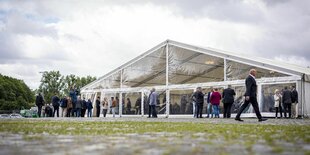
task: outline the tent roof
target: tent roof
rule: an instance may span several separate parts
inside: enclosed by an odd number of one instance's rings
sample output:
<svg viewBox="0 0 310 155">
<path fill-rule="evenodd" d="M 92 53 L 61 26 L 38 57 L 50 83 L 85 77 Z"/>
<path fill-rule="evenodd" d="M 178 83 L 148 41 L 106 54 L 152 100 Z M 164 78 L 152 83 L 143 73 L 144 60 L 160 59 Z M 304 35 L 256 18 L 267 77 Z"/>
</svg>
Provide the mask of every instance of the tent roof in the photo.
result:
<svg viewBox="0 0 310 155">
<path fill-rule="evenodd" d="M 153 52 L 167 45 L 172 45 L 181 48 L 196 52 L 205 54 L 230 60 L 258 67 L 276 71 L 288 74 L 290 75 L 301 76 L 305 74 L 307 79 L 310 79 L 310 69 L 308 68 L 295 65 L 277 61 L 248 55 L 230 52 L 220 50 L 208 47 L 203 47 L 191 45 L 171 40 L 166 40 L 149 50 L 133 59 L 117 68 L 106 74 L 95 81 L 87 85 L 82 88 L 83 89 L 87 88 L 103 80 L 107 77 L 116 72 L 134 63 L 139 60 L 140 60 L 149 55 Z"/>
</svg>

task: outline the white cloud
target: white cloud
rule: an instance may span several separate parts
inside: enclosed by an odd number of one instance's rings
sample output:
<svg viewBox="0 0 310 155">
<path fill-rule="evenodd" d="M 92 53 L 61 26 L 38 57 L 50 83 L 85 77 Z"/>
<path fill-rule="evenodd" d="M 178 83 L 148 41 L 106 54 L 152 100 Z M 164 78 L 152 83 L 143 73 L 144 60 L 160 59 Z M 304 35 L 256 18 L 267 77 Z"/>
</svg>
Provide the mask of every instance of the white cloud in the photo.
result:
<svg viewBox="0 0 310 155">
<path fill-rule="evenodd" d="M 306 10 L 298 11 L 298 6 L 290 2 L 268 5 L 259 1 L 230 1 L 223 3 L 216 1 L 200 1 L 196 3 L 185 1 L 157 1 L 133 1 L 65 1 L 60 4 L 56 1 L 18 1 L 0 2 L 0 57 L 1 73 L 23 79 L 32 88 L 37 88 L 40 80 L 40 71 L 58 70 L 63 74 L 75 74 L 81 76 L 91 75 L 99 77 L 119 66 L 165 40 L 170 39 L 200 46 L 206 46 L 236 52 L 252 53 L 266 57 L 274 57 L 278 60 L 282 60 L 286 56 L 291 57 L 292 53 L 297 54 L 296 59 L 302 58 L 304 62 L 299 65 L 309 65 L 309 56 L 305 56 L 304 52 L 310 49 L 306 41 L 310 39 L 309 28 L 305 33 L 294 36 L 296 30 L 294 26 L 300 29 L 306 28 L 302 25 L 310 21 L 304 17 Z M 293 15 L 285 13 L 287 7 L 294 6 L 290 11 Z M 279 18 L 284 14 L 293 22 L 287 23 L 286 18 Z M 294 20 L 294 15 L 299 17 Z M 300 51 L 295 53 L 294 49 Z M 290 36 L 296 40 L 291 40 Z"/>
</svg>

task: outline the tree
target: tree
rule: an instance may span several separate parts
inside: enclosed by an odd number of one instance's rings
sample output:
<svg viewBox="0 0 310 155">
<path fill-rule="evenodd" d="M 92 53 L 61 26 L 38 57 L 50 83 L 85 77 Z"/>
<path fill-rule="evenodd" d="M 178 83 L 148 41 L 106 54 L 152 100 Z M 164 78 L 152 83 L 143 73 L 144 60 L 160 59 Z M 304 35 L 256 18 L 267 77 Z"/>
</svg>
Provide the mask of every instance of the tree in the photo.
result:
<svg viewBox="0 0 310 155">
<path fill-rule="evenodd" d="M 86 76 L 88 77 L 79 77 L 75 75 L 71 74 L 65 76 L 61 75 L 59 71 L 50 71 L 48 72 L 43 72 L 41 83 L 39 87 L 38 92 L 42 92 L 43 96 L 44 94 L 45 101 L 49 102 L 51 101 L 51 97 L 56 93 L 57 95 L 61 97 L 66 96 L 68 95 L 71 87 L 73 87 L 79 91 L 82 87 L 86 85 L 95 80 L 96 80 L 96 77 Z"/>
<path fill-rule="evenodd" d="M 51 101 L 52 96 L 56 93 L 57 95 L 61 95 L 64 93 L 60 91 L 62 91 L 64 86 L 64 79 L 61 75 L 59 71 L 50 71 L 48 72 L 46 71 L 42 73 L 41 83 L 39 87 L 38 92 L 41 92 L 44 96 L 45 101 L 48 103 L 52 102 Z"/>
<path fill-rule="evenodd" d="M 30 89 L 24 82 L 24 81 L 13 78 L 12 77 L 4 76 L 0 74 L 0 109 L 3 110 L 19 110 L 23 108 L 29 108 L 34 105 L 34 95 L 32 91 Z"/>
</svg>

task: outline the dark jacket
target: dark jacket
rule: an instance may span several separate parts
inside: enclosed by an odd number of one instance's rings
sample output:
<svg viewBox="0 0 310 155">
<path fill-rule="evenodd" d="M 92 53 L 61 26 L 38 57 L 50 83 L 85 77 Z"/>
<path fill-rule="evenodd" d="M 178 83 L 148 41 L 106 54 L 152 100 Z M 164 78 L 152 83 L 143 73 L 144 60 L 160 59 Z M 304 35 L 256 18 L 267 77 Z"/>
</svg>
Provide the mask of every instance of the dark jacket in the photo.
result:
<svg viewBox="0 0 310 155">
<path fill-rule="evenodd" d="M 212 92 L 208 92 L 207 99 L 207 103 L 210 103 L 210 99 L 211 95 Z"/>
<path fill-rule="evenodd" d="M 203 104 L 204 100 L 204 94 L 201 92 L 196 91 L 193 96 L 195 97 L 195 100 L 197 104 Z"/>
<path fill-rule="evenodd" d="M 52 105 L 55 107 L 59 107 L 59 103 L 60 99 L 59 100 L 58 95 L 57 97 L 56 95 L 52 97 Z"/>
<path fill-rule="evenodd" d="M 93 109 L 92 103 L 89 99 L 87 102 L 87 109 L 91 110 L 92 109 Z"/>
<path fill-rule="evenodd" d="M 96 101 L 96 108 L 100 108 L 100 100 L 98 98 Z"/>
<path fill-rule="evenodd" d="M 234 90 L 230 88 L 227 88 L 226 90 L 225 88 L 222 94 L 223 99 L 223 103 L 234 103 L 234 95 L 236 95 Z"/>
<path fill-rule="evenodd" d="M 292 94 L 290 90 L 287 89 L 283 91 L 282 98 L 282 102 L 285 104 L 291 104 L 292 102 Z"/>
<path fill-rule="evenodd" d="M 83 101 L 79 99 L 78 99 L 76 103 L 76 107 L 74 108 L 81 109 L 82 107 Z"/>
<path fill-rule="evenodd" d="M 256 80 L 250 75 L 246 78 L 245 82 L 246 86 L 246 91 L 245 96 L 256 97 L 257 97 L 257 87 Z"/>
<path fill-rule="evenodd" d="M 39 106 L 43 106 L 44 105 L 44 101 L 42 96 L 41 95 L 37 95 L 39 96 L 36 96 L 36 105 Z"/>
<path fill-rule="evenodd" d="M 298 93 L 295 88 L 292 92 L 292 103 L 298 103 Z"/>
<path fill-rule="evenodd" d="M 87 109 L 87 101 L 84 99 L 82 102 L 82 109 Z"/>
</svg>

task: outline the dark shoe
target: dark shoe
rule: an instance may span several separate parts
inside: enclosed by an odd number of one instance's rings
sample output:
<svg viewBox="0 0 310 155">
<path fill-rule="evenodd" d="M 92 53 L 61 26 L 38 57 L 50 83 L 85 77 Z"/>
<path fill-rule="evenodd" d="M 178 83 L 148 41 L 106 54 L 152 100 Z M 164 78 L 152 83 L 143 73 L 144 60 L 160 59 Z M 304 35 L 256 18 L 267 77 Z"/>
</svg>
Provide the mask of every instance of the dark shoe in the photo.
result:
<svg viewBox="0 0 310 155">
<path fill-rule="evenodd" d="M 262 118 L 258 120 L 259 122 L 266 121 L 269 119 L 263 118 Z"/>
<path fill-rule="evenodd" d="M 239 118 L 235 118 L 236 122 L 237 121 L 243 122 L 244 121 Z"/>
</svg>

